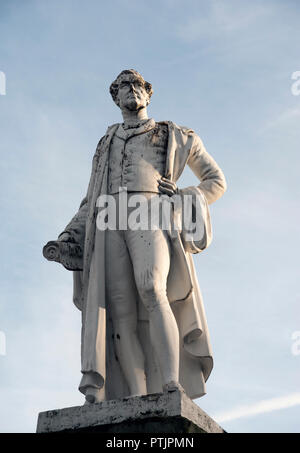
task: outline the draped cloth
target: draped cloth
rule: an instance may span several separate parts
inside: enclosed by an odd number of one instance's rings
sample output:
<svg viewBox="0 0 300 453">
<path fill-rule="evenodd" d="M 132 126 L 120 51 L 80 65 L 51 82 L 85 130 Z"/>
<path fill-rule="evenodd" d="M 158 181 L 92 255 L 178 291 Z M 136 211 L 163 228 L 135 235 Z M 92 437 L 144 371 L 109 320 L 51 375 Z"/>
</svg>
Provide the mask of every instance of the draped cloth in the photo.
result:
<svg viewBox="0 0 300 453">
<path fill-rule="evenodd" d="M 171 122 L 164 122 L 168 125 L 169 137 L 164 176 L 176 182 L 187 164 L 199 179 L 201 184 L 180 190 L 180 195 L 189 194 L 194 196 L 193 201 L 200 211 L 199 217 L 201 236 L 195 239 L 180 229 L 174 229 L 170 232 L 171 246 L 171 262 L 167 284 L 168 298 L 178 326 L 180 338 L 180 367 L 179 380 L 189 397 L 196 398 L 206 394 L 205 385 L 213 366 L 212 352 L 204 307 L 194 265 L 192 254 L 201 252 L 208 246 L 212 238 L 210 218 L 208 205 L 220 197 L 227 188 L 223 173 L 214 160 L 206 151 L 200 138 L 190 129 L 178 126 Z M 79 389 L 83 394 L 89 384 L 101 389 L 103 399 L 116 399 L 129 395 L 129 391 L 114 350 L 113 331 L 109 305 L 107 301 L 105 279 L 105 232 L 96 228 L 96 205 L 98 196 L 107 193 L 109 153 L 111 140 L 119 124 L 109 127 L 105 136 L 100 140 L 94 156 L 92 172 L 87 193 L 78 211 L 64 231 L 70 233 L 74 241 L 82 246 L 83 250 L 82 270 L 73 272 L 74 279 L 73 296 L 74 303 L 82 312 L 81 370 L 83 374 Z M 153 379 L 151 387 L 161 392 L 161 383 L 150 341 L 148 321 L 145 311 L 141 309 L 138 324 L 138 332 L 144 351 L 148 351 L 145 369 L 147 380 Z M 175 211 L 174 215 L 177 221 L 181 214 Z"/>
</svg>

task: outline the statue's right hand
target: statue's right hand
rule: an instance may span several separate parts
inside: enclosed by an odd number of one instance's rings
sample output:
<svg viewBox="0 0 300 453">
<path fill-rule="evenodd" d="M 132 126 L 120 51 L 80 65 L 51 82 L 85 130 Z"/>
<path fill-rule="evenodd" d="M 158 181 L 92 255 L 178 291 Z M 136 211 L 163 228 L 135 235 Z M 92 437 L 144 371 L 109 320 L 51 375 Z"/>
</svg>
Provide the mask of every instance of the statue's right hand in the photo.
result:
<svg viewBox="0 0 300 453">
<path fill-rule="evenodd" d="M 62 233 L 58 238 L 58 241 L 63 242 L 73 242 L 70 233 L 66 232 Z"/>
<path fill-rule="evenodd" d="M 62 234 L 57 241 L 50 241 L 44 246 L 43 251 L 43 255 L 47 260 L 51 261 L 55 261 L 62 264 L 66 269 L 75 271 L 83 269 L 83 251 L 80 245 L 75 243 L 71 241 L 61 240 Z M 68 237 L 66 235 L 65 239 Z"/>
</svg>

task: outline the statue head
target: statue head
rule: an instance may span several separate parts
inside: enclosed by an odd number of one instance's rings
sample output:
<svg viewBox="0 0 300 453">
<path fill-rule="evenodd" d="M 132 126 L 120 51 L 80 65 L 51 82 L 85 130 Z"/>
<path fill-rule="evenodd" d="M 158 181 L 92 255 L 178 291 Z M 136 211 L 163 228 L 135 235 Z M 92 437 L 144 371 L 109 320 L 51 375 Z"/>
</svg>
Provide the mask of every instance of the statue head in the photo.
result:
<svg viewBox="0 0 300 453">
<path fill-rule="evenodd" d="M 136 71 L 132 69 L 128 69 L 121 72 L 110 86 L 110 92 L 112 97 L 114 101 L 121 109 L 125 109 L 133 111 L 136 111 L 147 106 L 150 102 L 150 99 L 153 92 L 152 86 L 149 82 L 145 81 L 143 77 Z"/>
</svg>

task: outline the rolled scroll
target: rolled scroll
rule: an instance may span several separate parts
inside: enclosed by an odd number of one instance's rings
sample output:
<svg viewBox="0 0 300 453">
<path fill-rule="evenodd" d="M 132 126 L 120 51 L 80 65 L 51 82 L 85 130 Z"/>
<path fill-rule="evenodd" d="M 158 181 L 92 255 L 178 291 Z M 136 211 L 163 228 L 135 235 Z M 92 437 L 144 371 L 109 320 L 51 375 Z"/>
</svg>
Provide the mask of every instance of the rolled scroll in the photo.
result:
<svg viewBox="0 0 300 453">
<path fill-rule="evenodd" d="M 50 241 L 44 246 L 43 251 L 43 255 L 47 260 L 51 261 L 55 261 L 61 263 L 67 270 L 78 271 L 83 270 L 83 252 L 82 247 L 78 244 L 72 242 L 54 241 Z"/>
</svg>

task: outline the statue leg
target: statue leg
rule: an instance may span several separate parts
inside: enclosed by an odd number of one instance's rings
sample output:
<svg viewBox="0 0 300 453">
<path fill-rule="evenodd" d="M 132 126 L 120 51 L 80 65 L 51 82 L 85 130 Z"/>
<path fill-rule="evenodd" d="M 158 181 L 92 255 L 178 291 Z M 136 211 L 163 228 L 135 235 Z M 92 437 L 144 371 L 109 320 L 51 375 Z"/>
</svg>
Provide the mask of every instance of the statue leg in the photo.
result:
<svg viewBox="0 0 300 453">
<path fill-rule="evenodd" d="M 149 313 L 150 330 L 151 342 L 155 352 L 159 365 L 163 382 L 163 386 L 172 382 L 178 383 L 179 379 L 179 336 L 178 327 L 167 297 L 167 281 L 170 265 L 170 248 L 169 239 L 166 231 L 158 230 L 135 231 L 129 230 L 125 232 L 126 240 L 133 265 L 136 285 L 141 299 Z"/>
<path fill-rule="evenodd" d="M 137 333 L 137 292 L 133 274 L 133 270 L 132 265 L 124 239 L 124 232 L 107 230 L 106 235 L 106 272 L 107 294 L 111 312 L 114 331 L 114 341 L 116 353 L 122 370 L 132 395 L 136 395 L 147 394 L 146 381 L 144 366 L 144 357 Z"/>
</svg>

